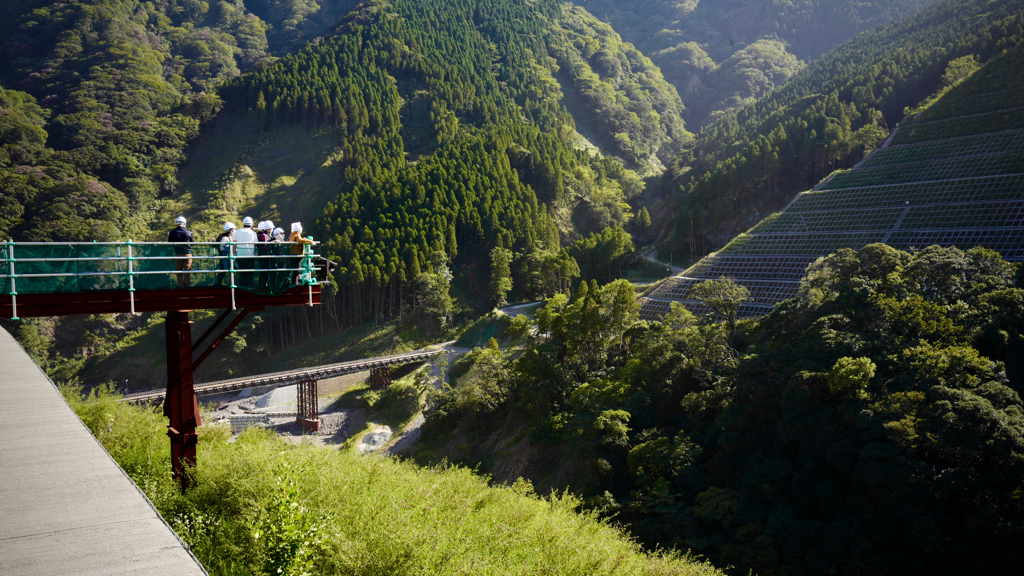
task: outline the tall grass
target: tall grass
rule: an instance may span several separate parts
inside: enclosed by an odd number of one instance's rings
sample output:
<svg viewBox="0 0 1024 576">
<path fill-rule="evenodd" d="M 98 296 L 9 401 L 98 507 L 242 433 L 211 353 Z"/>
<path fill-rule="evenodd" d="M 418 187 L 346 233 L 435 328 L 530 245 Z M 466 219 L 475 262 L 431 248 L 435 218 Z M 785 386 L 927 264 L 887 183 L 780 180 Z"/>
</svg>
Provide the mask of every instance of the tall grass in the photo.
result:
<svg viewBox="0 0 1024 576">
<path fill-rule="evenodd" d="M 226 428 L 203 426 L 193 486 L 185 495 L 179 494 L 170 472 L 165 422 L 158 409 L 146 409 L 119 403 L 108 387 L 83 395 L 80 388 L 67 387 L 62 390 L 77 414 L 148 496 L 212 574 L 430 574 L 701 575 L 721 574 L 712 566 L 668 553 L 647 553 L 616 528 L 589 514 L 577 513 L 578 500 L 568 495 L 540 499 L 525 481 L 512 486 L 489 486 L 487 480 L 462 467 L 423 467 L 382 457 L 368 457 L 307 445 L 294 446 L 266 430 L 250 429 L 231 443 Z"/>
</svg>

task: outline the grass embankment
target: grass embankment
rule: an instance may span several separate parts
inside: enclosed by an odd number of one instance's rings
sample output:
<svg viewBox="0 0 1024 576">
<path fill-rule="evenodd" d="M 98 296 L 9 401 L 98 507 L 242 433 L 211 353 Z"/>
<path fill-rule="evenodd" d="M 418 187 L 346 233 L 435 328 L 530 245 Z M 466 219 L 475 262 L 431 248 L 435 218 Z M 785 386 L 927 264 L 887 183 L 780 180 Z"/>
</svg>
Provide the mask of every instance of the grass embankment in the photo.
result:
<svg viewBox="0 0 1024 576">
<path fill-rule="evenodd" d="M 164 421 L 159 412 L 123 404 L 105 390 L 85 398 L 77 388 L 63 391 L 78 415 L 146 494 L 212 574 L 659 574 L 720 574 L 714 567 L 668 554 L 648 554 L 613 526 L 576 511 L 577 501 L 571 496 L 540 499 L 527 483 L 495 488 L 468 469 L 453 467 L 424 468 L 386 458 L 367 457 L 306 445 L 292 446 L 269 432 L 252 429 L 230 444 L 226 427 L 203 427 L 193 488 L 180 495 L 170 474 Z"/>
</svg>

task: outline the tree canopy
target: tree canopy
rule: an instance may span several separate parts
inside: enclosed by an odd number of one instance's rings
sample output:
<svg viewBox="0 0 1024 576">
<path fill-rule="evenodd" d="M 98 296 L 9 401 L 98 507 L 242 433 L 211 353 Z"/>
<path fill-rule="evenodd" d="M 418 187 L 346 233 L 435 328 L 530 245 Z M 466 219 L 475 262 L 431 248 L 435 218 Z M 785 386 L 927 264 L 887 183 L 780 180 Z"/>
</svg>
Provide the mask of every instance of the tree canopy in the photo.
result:
<svg viewBox="0 0 1024 576">
<path fill-rule="evenodd" d="M 506 461 L 479 427 L 485 416 L 490 430 L 503 418 L 529 429 L 513 452 L 518 455 L 535 443 L 565 458 L 557 467 L 547 461 L 525 468 L 526 476 L 544 489 L 565 489 L 567 477 L 593 508 L 613 515 L 649 546 L 676 547 L 709 556 L 717 565 L 764 574 L 822 574 L 848 570 L 906 574 L 1013 572 L 1022 555 L 1016 543 L 1024 516 L 1017 501 L 1024 470 L 1024 385 L 1020 269 L 987 249 L 930 248 L 911 254 L 877 244 L 824 257 L 808 269 L 802 296 L 782 303 L 763 318 L 738 322 L 735 333 L 722 324 L 699 322 L 677 304 L 665 323 L 636 321 L 631 288 L 620 281 L 599 288 L 582 284 L 574 296 L 556 295 L 537 314 L 534 336 L 487 370 L 503 372 L 501 396 L 457 403 L 446 393 L 432 399 L 425 431 L 466 440 L 459 430 L 474 431 L 468 448 L 428 453 L 479 466 L 501 478 Z M 465 385 L 486 396 L 487 388 L 458 380 L 453 390 Z"/>
</svg>

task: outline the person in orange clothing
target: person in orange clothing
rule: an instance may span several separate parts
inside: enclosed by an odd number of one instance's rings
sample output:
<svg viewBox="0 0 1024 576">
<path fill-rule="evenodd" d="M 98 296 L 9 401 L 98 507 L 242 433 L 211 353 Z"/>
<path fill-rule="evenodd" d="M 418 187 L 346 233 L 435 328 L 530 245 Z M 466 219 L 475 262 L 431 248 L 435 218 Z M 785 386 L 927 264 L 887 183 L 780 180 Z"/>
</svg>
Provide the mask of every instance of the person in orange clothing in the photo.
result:
<svg viewBox="0 0 1024 576">
<path fill-rule="evenodd" d="M 295 243 L 290 248 L 292 256 L 298 256 L 292 259 L 292 264 L 291 268 L 300 268 L 302 263 L 305 246 L 313 244 L 313 240 L 302 237 L 302 227 L 301 223 L 297 222 L 291 224 L 291 234 L 287 242 Z M 294 276 L 297 282 L 301 272 L 295 272 Z"/>
</svg>

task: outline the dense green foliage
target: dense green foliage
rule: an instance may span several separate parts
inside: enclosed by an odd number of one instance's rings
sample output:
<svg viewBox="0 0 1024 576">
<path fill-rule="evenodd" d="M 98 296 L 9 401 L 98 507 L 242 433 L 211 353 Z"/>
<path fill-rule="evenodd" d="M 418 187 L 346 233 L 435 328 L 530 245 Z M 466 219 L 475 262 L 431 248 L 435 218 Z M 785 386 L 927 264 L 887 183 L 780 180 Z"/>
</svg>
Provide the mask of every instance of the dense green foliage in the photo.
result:
<svg viewBox="0 0 1024 576">
<path fill-rule="evenodd" d="M 444 253 L 454 269 L 489 263 L 493 247 L 499 244 L 511 251 L 512 289 L 518 298 L 550 294 L 559 282 L 537 282 L 530 278 L 555 269 L 571 278 L 575 266 L 567 262 L 560 244 L 580 232 L 624 225 L 632 216 L 624 198 L 637 193 L 642 185 L 634 173 L 613 160 L 592 157 L 573 146 L 573 120 L 559 101 L 561 93 L 549 70 L 538 65 L 553 44 L 564 42 L 553 23 L 562 16 L 558 1 L 522 5 L 502 0 L 487 0 L 474 4 L 407 0 L 390 4 L 367 2 L 346 17 L 334 36 L 231 83 L 222 91 L 230 109 L 258 113 L 269 130 L 288 121 L 337 132 L 344 182 L 317 222 L 319 237 L 342 266 L 336 276 L 341 283 L 342 316 L 351 321 L 419 314 L 424 282 L 421 274 L 436 273 L 431 254 Z M 672 88 L 651 84 L 631 91 L 641 95 Z M 655 122 L 657 146 L 668 138 L 662 124 Z M 637 111 L 657 117 L 645 99 Z M 682 130 L 676 115 L 667 125 Z"/>
<path fill-rule="evenodd" d="M 3 99 L 24 110 L 34 127 L 32 138 L 17 141 L 5 130 L 4 143 L 22 148 L 18 154 L 0 160 L 3 196 L 0 235 L 35 240 L 104 240 L 145 235 L 153 201 L 175 189 L 177 167 L 185 160 L 188 143 L 198 136 L 201 124 L 215 116 L 221 102 L 213 92 L 222 82 L 267 56 L 266 26 L 257 18 L 246 16 L 243 7 L 220 2 L 211 10 L 206 2 L 175 0 L 153 3 L 130 0 L 77 0 L 69 2 L 5 2 L 3 49 L 7 56 L 0 64 L 0 82 L 28 93 L 5 91 Z"/>
<path fill-rule="evenodd" d="M 799 69 L 801 60 L 810 62 L 866 29 L 915 13 L 936 0 L 883 0 L 872 2 L 857 2 L 849 0 L 795 0 L 768 2 L 745 0 L 671 0 L 581 0 L 580 4 L 613 27 L 652 59 L 679 92 L 687 108 L 686 118 L 694 125 L 706 124 L 727 111 L 741 107 L 783 83 Z"/>
<path fill-rule="evenodd" d="M 85 397 L 76 389 L 63 390 L 78 415 L 120 465 L 143 490 L 211 574 L 297 575 L 304 574 L 568 574 L 707 575 L 720 574 L 713 567 L 667 554 L 647 554 L 615 528 L 589 514 L 576 513 L 579 501 L 568 495 L 539 499 L 525 480 L 508 487 L 494 487 L 468 469 L 451 467 L 421 468 L 387 458 L 370 457 L 309 445 L 295 446 L 268 432 L 250 429 L 231 444 L 226 426 L 204 426 L 192 488 L 182 495 L 170 475 L 169 452 L 163 419 L 159 411 L 130 406 L 104 391 Z"/>
<path fill-rule="evenodd" d="M 779 89 L 702 130 L 693 147 L 683 153 L 666 174 L 669 195 L 664 202 L 666 209 L 677 210 L 675 219 L 661 222 L 668 237 L 662 251 L 698 256 L 719 247 L 728 235 L 747 227 L 741 223 L 749 214 L 770 212 L 784 203 L 793 193 L 809 189 L 835 169 L 852 167 L 885 139 L 891 127 L 901 120 L 905 108 L 916 104 L 940 87 L 949 62 L 972 54 L 986 62 L 1024 39 L 1024 17 L 1014 1 L 945 0 L 910 17 L 862 34 L 806 67 Z"/>
<path fill-rule="evenodd" d="M 628 165 L 640 165 L 657 153 L 667 159 L 693 136 L 685 130 L 681 119 L 682 105 L 674 88 L 662 79 L 660 71 L 642 54 L 630 45 L 623 43 L 611 27 L 599 21 L 582 9 L 566 4 L 558 21 L 559 34 L 552 51 L 561 78 L 565 78 L 564 83 L 571 86 L 572 96 L 569 100 L 580 102 L 574 109 L 576 116 L 590 124 L 588 132 L 606 149 L 624 159 Z"/>
<path fill-rule="evenodd" d="M 762 319 L 740 322 L 735 332 L 676 306 L 663 323 L 634 322 L 632 291 L 620 283 L 581 288 L 572 299 L 556 295 L 537 313 L 535 339 L 520 351 L 479 351 L 480 370 L 494 378 L 459 378 L 451 392 L 429 400 L 426 432 L 447 438 L 453 425 L 466 432 L 458 439 L 484 438 L 495 421 L 529 422 L 531 439 L 575 462 L 571 484 L 596 508 L 614 514 L 648 545 L 675 546 L 708 555 L 716 563 L 764 574 L 878 573 L 883 574 L 1010 573 L 1021 560 L 1018 542 L 1024 522 L 1019 500 L 1024 468 L 1024 381 L 1019 267 L 984 249 L 929 248 L 911 255 L 879 244 L 822 258 L 807 271 L 802 297 L 782 303 Z M 471 445 L 448 455 L 469 462 L 495 462 L 501 451 L 492 444 Z M 551 470 L 535 469 L 534 481 L 552 488 Z"/>
</svg>

